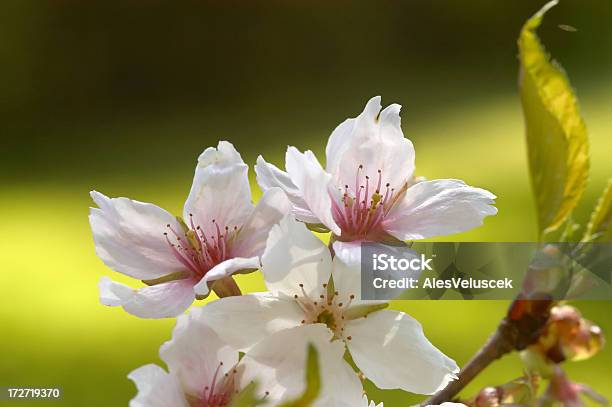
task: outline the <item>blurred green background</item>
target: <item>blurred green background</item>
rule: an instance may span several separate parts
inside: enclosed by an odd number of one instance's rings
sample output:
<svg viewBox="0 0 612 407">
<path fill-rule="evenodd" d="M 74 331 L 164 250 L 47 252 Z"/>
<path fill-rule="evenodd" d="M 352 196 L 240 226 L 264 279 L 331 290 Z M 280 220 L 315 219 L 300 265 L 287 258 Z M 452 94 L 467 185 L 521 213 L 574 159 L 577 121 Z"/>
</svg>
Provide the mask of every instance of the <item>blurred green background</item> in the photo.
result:
<svg viewBox="0 0 612 407">
<path fill-rule="evenodd" d="M 136 392 L 126 373 L 143 364 L 157 361 L 158 346 L 170 336 L 173 320 L 142 320 L 98 304 L 97 280 L 104 275 L 118 276 L 96 259 L 88 223 L 89 190 L 152 202 L 180 214 L 199 152 L 223 138 L 232 141 L 250 165 L 259 153 L 280 165 L 287 144 L 315 151 L 321 158 L 328 135 L 338 123 L 359 113 L 368 98 L 381 93 L 384 104 L 402 103 L 403 129 L 417 149 L 417 174 L 432 178 L 453 177 L 497 193 L 499 215 L 486 221 L 484 227 L 450 238 L 454 240 L 529 241 L 536 239 L 534 210 L 527 172 L 521 112 L 516 90 L 516 39 L 522 22 L 543 4 L 539 1 L 515 0 L 334 2 L 102 0 L 4 0 L 0 6 L 0 229 L 1 283 L 0 386 L 63 386 L 63 406 L 123 406 Z M 612 2 L 601 0 L 566 1 L 550 12 L 539 32 L 550 52 L 565 66 L 577 91 L 591 136 L 592 177 L 579 217 L 583 221 L 612 171 Z M 477 350 L 504 314 L 506 302 L 432 302 L 394 303 L 421 321 L 430 340 L 462 365 Z M 612 349 L 608 347 L 592 360 L 567 365 L 570 376 L 612 398 Z M 495 363 L 462 394 L 471 395 L 486 384 L 496 385 L 521 375 L 521 367 L 515 354 Z M 580 303 L 582 312 L 612 333 L 610 302 Z M 415 404 L 421 397 L 370 389 L 369 396 L 390 406 Z M 262 289 L 260 277 L 254 274 L 240 281 L 249 290 Z M 577 32 L 561 31 L 559 24 L 572 25 Z"/>
</svg>

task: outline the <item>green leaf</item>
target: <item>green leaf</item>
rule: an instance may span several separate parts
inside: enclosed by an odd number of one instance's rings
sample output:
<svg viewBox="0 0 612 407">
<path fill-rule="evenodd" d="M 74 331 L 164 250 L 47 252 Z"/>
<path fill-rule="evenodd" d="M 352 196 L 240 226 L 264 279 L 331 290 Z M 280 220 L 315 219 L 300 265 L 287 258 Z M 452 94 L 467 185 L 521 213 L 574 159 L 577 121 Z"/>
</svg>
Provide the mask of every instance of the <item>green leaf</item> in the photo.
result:
<svg viewBox="0 0 612 407">
<path fill-rule="evenodd" d="M 281 407 L 307 407 L 312 405 L 318 396 L 320 391 L 321 383 L 319 364 L 318 356 L 318 352 L 312 344 L 309 344 L 307 357 L 306 374 L 306 388 L 303 394 L 297 399 L 282 404 Z"/>
<path fill-rule="evenodd" d="M 306 223 L 306 227 L 310 230 L 317 233 L 327 233 L 330 231 L 329 230 L 325 225 L 321 224 L 312 224 Z"/>
<path fill-rule="evenodd" d="M 540 234 L 554 231 L 565 221 L 575 208 L 585 189 L 589 172 L 588 139 L 586 127 L 579 111 L 577 100 L 567 77 L 561 67 L 551 61 L 535 32 L 546 12 L 558 3 L 554 0 L 548 3 L 537 13 L 526 22 L 521 31 L 518 42 L 520 58 L 519 88 L 525 121 L 530 173 L 537 206 L 539 228 Z"/>
<path fill-rule="evenodd" d="M 350 307 L 348 310 L 346 310 L 344 315 L 347 320 L 353 320 L 365 317 L 371 313 L 387 308 L 389 304 L 385 302 L 386 303 L 374 304 L 364 304 Z"/>
<path fill-rule="evenodd" d="M 591 216 L 583 241 L 591 241 L 595 242 L 599 241 L 604 242 L 612 242 L 612 229 L 611 225 L 612 221 L 612 179 L 610 179 Z"/>
<path fill-rule="evenodd" d="M 187 277 L 188 273 L 185 271 L 179 271 L 157 278 L 158 279 L 144 280 L 140 280 L 147 285 L 151 286 L 163 283 L 182 279 Z"/>
<path fill-rule="evenodd" d="M 231 405 L 231 407 L 254 407 L 259 405 L 264 404 L 265 400 L 261 398 L 256 396 L 257 388 L 257 384 L 254 382 L 252 382 L 244 388 L 240 393 L 233 398 Z"/>
</svg>

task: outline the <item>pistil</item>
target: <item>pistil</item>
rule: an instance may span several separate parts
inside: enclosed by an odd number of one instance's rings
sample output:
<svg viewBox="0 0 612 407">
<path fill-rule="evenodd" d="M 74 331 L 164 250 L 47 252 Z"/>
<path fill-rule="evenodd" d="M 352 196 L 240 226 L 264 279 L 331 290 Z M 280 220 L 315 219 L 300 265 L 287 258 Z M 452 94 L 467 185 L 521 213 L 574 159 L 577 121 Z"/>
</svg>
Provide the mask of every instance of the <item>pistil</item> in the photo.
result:
<svg viewBox="0 0 612 407">
<path fill-rule="evenodd" d="M 332 207 L 334 219 L 343 232 L 339 239 L 354 240 L 363 239 L 376 234 L 382 229 L 381 222 L 398 200 L 399 195 L 395 193 L 395 189 L 391 187 L 390 183 L 385 183 L 383 193 L 383 177 L 382 170 L 378 169 L 376 183 L 372 183 L 369 175 L 364 175 L 364 165 L 359 165 L 356 171 L 354 190 L 350 188 L 348 184 L 344 185 L 344 190 L 340 202 L 332 200 Z M 401 193 L 405 193 L 405 188 L 402 188 Z"/>
<path fill-rule="evenodd" d="M 170 232 L 163 232 L 166 240 L 172 251 L 174 257 L 190 271 L 193 278 L 199 280 L 211 269 L 216 265 L 231 257 L 231 246 L 238 232 L 238 227 L 229 228 L 220 226 L 215 220 L 212 220 L 213 228 L 212 226 L 213 233 L 206 235 L 204 228 L 194 222 L 193 215 L 190 214 L 189 227 L 184 225 L 185 230 L 181 232 L 177 231 L 169 224 L 165 225 Z"/>
<path fill-rule="evenodd" d="M 323 291 L 318 297 L 312 298 L 305 292 L 303 284 L 298 284 L 302 295 L 294 295 L 295 300 L 304 313 L 304 318 L 301 322 L 305 324 L 324 323 L 334 334 L 334 339 L 350 340 L 349 337 L 345 337 L 344 332 L 344 327 L 347 320 L 345 315 L 355 297 L 354 294 L 345 295 L 346 303 L 339 301 L 343 298 L 338 291 L 332 291 L 328 289 L 328 284 L 322 284 Z"/>
</svg>

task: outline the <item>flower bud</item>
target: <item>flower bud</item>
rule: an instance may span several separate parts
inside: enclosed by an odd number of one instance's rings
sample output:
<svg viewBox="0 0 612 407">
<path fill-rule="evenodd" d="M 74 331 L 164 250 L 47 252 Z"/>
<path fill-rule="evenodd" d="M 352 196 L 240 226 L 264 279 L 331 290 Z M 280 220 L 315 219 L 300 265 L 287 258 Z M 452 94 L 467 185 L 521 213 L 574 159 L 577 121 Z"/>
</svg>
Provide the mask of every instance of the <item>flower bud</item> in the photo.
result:
<svg viewBox="0 0 612 407">
<path fill-rule="evenodd" d="M 537 377 L 523 378 L 512 381 L 496 387 L 486 387 L 481 390 L 470 404 L 475 407 L 495 407 L 503 405 L 529 405 L 533 397 L 534 393 L 532 389 L 536 386 Z"/>
<path fill-rule="evenodd" d="M 577 383 L 570 381 L 560 367 L 556 366 L 553 374 L 550 380 L 549 385 L 541 401 L 541 405 L 558 404 L 569 407 L 581 407 L 586 405 L 580 398 L 581 394 L 586 396 L 596 403 L 603 405 L 607 405 L 607 400 L 589 387 L 583 384 Z"/>
<path fill-rule="evenodd" d="M 523 356 L 524 360 L 536 360 L 535 354 L 542 355 L 544 363 L 560 363 L 566 360 L 575 361 L 587 359 L 591 357 L 601 349 L 604 343 L 604 337 L 601 329 L 590 321 L 583 318 L 577 309 L 568 305 L 557 305 L 551 309 L 549 318 L 537 342 L 528 348 Z M 547 369 L 536 369 L 542 373 Z"/>
<path fill-rule="evenodd" d="M 528 298 L 532 298 L 547 294 L 551 294 L 558 291 L 559 287 L 564 283 L 564 278 L 567 274 L 564 265 L 564 255 L 558 246 L 550 244 L 537 251 L 529 266 L 529 270 L 523 283 L 522 294 Z"/>
<path fill-rule="evenodd" d="M 501 396 L 498 391 L 498 388 L 492 387 L 484 387 L 478 394 L 475 398 L 474 403 L 474 407 L 496 407 L 500 405 L 500 400 Z"/>
</svg>

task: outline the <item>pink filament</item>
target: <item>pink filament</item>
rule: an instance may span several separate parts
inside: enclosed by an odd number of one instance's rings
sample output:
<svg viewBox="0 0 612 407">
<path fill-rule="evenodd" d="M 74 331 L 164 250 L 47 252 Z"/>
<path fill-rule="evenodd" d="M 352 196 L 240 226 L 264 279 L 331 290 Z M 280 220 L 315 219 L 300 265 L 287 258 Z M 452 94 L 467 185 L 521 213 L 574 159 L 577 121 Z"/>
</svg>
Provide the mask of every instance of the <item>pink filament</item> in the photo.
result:
<svg viewBox="0 0 612 407">
<path fill-rule="evenodd" d="M 352 191 L 347 184 L 344 187 L 344 192 L 339 202 L 332 198 L 332 208 L 334 219 L 342 231 L 342 237 L 353 240 L 366 238 L 369 235 L 380 232 L 382 222 L 385 216 L 394 204 L 394 189 L 390 187 L 389 183 L 384 185 L 384 193 L 381 193 L 382 183 L 382 170 L 377 170 L 378 178 L 376 184 L 376 189 L 372 190 L 375 185 L 370 183 L 370 177 L 363 174 L 365 173 L 363 165 L 359 165 L 356 172 L 355 186 Z"/>
<path fill-rule="evenodd" d="M 185 233 L 180 233 L 173 228 L 170 224 L 166 225 L 170 232 L 164 233 L 167 242 L 170 247 L 175 258 L 189 270 L 194 278 L 200 279 L 211 269 L 216 265 L 231 257 L 231 243 L 234 239 L 238 228 L 236 227 L 230 230 L 228 227 L 222 229 L 213 219 L 214 229 L 215 233 L 207 237 L 202 227 L 194 223 L 193 215 L 190 215 L 190 230 L 193 234 L 193 240 L 187 239 Z"/>
</svg>

